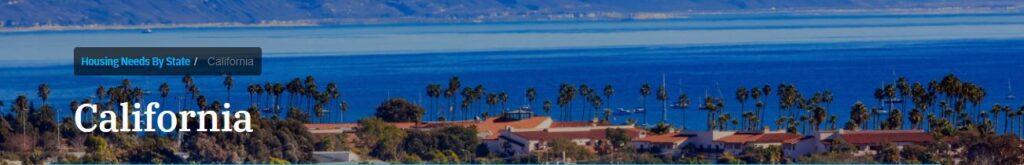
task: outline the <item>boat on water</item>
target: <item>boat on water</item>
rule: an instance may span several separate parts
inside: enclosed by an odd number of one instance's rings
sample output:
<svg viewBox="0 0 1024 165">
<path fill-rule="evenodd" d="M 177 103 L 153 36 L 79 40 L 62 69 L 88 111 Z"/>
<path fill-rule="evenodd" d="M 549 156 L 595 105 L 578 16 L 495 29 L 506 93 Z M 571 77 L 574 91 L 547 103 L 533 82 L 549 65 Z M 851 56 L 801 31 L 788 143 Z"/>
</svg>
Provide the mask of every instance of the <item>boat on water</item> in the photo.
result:
<svg viewBox="0 0 1024 165">
<path fill-rule="evenodd" d="M 153 33 L 153 30 L 151 29 L 145 29 L 141 31 L 142 34 L 146 34 Z"/>
<path fill-rule="evenodd" d="M 903 103 L 904 101 L 902 99 L 898 98 L 888 98 L 890 99 L 886 99 L 885 98 L 884 103 L 888 104 L 893 103 L 893 104 L 898 103 Z"/>
<path fill-rule="evenodd" d="M 614 111 L 613 115 L 623 116 L 624 115 L 631 115 L 637 113 L 644 113 L 645 111 L 645 109 L 641 107 L 638 107 L 629 109 L 625 108 L 618 108 Z"/>
<path fill-rule="evenodd" d="M 1007 100 L 1014 100 L 1016 98 L 1013 93 L 1012 86 L 1012 82 L 1008 80 L 1008 95 L 1004 98 Z"/>
</svg>

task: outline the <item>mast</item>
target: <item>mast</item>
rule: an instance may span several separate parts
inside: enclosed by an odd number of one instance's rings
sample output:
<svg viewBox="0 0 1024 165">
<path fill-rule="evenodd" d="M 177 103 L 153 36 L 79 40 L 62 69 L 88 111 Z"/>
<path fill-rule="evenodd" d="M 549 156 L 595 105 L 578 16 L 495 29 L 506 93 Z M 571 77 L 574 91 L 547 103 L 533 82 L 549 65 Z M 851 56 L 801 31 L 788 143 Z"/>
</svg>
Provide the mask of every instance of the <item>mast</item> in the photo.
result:
<svg viewBox="0 0 1024 165">
<path fill-rule="evenodd" d="M 663 102 L 663 113 L 662 122 L 666 122 L 667 120 L 667 101 L 664 101 Z M 662 78 L 662 88 L 666 88 L 668 87 L 666 85 L 666 78 L 665 73 L 663 73 Z M 666 100 L 667 100 L 667 93 L 667 89 L 666 90 Z"/>
</svg>

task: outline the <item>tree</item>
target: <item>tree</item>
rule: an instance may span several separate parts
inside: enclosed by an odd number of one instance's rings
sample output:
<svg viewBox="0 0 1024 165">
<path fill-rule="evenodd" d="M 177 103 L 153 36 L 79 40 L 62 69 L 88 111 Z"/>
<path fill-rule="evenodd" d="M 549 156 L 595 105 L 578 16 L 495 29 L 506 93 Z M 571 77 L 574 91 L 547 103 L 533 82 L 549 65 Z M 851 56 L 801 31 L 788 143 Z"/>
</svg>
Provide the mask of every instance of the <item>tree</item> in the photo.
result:
<svg viewBox="0 0 1024 165">
<path fill-rule="evenodd" d="M 225 75 L 224 78 L 223 82 L 222 82 L 225 87 L 227 91 L 227 101 L 229 102 L 233 101 L 231 99 L 231 90 L 234 84 L 234 81 L 231 75 Z"/>
<path fill-rule="evenodd" d="M 441 85 L 439 84 L 431 84 L 427 85 L 426 90 L 427 96 L 431 99 L 430 104 L 431 107 L 438 116 L 440 115 L 440 111 L 436 106 L 436 100 L 440 95 L 441 97 Z"/>
<path fill-rule="evenodd" d="M 383 160 L 394 160 L 398 158 L 401 153 L 399 147 L 406 135 L 406 132 L 390 124 L 386 123 L 386 121 L 380 118 L 364 118 L 359 121 L 359 126 L 357 130 L 359 138 L 359 144 L 360 148 L 365 148 L 370 149 L 369 155 L 370 155 Z"/>
<path fill-rule="evenodd" d="M 448 87 L 446 89 L 445 87 L 444 97 L 449 99 L 449 106 L 448 111 L 449 115 L 454 115 L 454 107 L 456 103 L 457 95 L 458 90 L 461 88 L 461 84 L 460 80 L 458 76 L 453 76 L 453 77 L 449 79 Z M 451 118 L 451 116 L 445 116 L 446 120 Z"/>
<path fill-rule="evenodd" d="M 751 163 L 770 164 L 774 164 L 783 163 L 783 152 L 781 147 L 777 146 L 769 146 L 765 147 L 745 147 L 739 157 L 741 159 L 745 162 Z"/>
<path fill-rule="evenodd" d="M 552 107 L 552 102 L 549 100 L 545 100 L 543 103 L 543 112 L 544 110 L 545 114 L 549 114 L 550 116 L 550 111 Z"/>
<path fill-rule="evenodd" d="M 659 134 L 664 134 L 672 132 L 672 126 L 666 123 L 662 122 L 653 127 L 651 127 L 649 131 L 651 131 L 651 133 L 661 135 Z"/>
<path fill-rule="evenodd" d="M 641 106 L 644 110 L 643 116 L 645 118 L 643 119 L 645 124 L 647 123 L 647 115 L 646 98 L 651 92 L 651 88 L 649 84 L 648 83 L 644 83 L 641 87 L 639 91 L 640 91 L 641 99 L 642 106 Z"/>
<path fill-rule="evenodd" d="M 924 116 L 923 111 L 917 108 L 915 108 L 911 110 L 909 116 L 909 121 L 911 124 L 911 128 L 914 129 L 921 129 L 921 123 L 923 122 L 924 118 Z"/>
<path fill-rule="evenodd" d="M 579 89 L 578 91 L 581 101 L 581 119 L 584 121 L 588 120 L 587 118 L 588 110 L 586 110 L 587 101 L 590 99 L 591 94 L 592 90 L 588 85 L 584 83 L 579 85 Z"/>
<path fill-rule="evenodd" d="M 332 100 L 338 100 L 338 99 L 341 95 L 341 93 L 336 83 L 333 82 L 329 82 L 326 88 L 325 95 Z M 333 105 L 333 101 L 327 101 L 330 103 L 325 103 L 324 107 L 325 106 L 328 106 Z M 436 95 L 433 97 L 432 98 L 436 100 Z M 342 111 L 340 108 L 339 111 Z"/>
<path fill-rule="evenodd" d="M 603 89 L 603 93 L 605 97 L 608 101 L 609 102 L 608 106 L 611 107 L 612 97 L 615 91 L 612 85 L 608 84 L 606 85 L 605 85 Z"/>
<path fill-rule="evenodd" d="M 859 127 L 857 128 L 861 130 L 864 123 L 868 118 L 868 114 L 867 109 L 862 102 L 858 101 L 851 107 L 851 111 L 850 120 Z"/>
<path fill-rule="evenodd" d="M 349 106 L 348 105 L 347 101 L 342 101 L 339 105 L 339 106 L 341 113 L 341 119 L 340 119 L 343 124 L 344 122 L 344 113 L 347 112 Z"/>
<path fill-rule="evenodd" d="M 667 112 L 668 106 L 667 102 L 669 98 L 668 99 L 668 94 L 665 86 L 663 85 L 661 85 L 658 89 L 656 99 L 662 102 L 663 104 L 663 113 L 661 122 L 666 122 L 667 120 Z"/>
<path fill-rule="evenodd" d="M 505 91 L 501 91 L 498 95 L 498 99 L 501 103 L 502 104 L 502 108 L 503 112 L 508 110 L 508 108 L 506 107 L 509 97 L 509 96 Z"/>
<path fill-rule="evenodd" d="M 529 106 L 532 110 L 533 106 L 534 108 L 533 103 L 536 99 L 536 89 L 532 87 L 526 89 L 525 95 L 529 103 Z"/>
<path fill-rule="evenodd" d="M 380 104 L 376 109 L 375 116 L 385 121 L 390 122 L 419 122 L 424 112 L 423 108 L 400 97 L 390 99 Z"/>
<path fill-rule="evenodd" d="M 117 163 L 118 160 L 115 154 L 108 148 L 108 144 L 106 140 L 101 137 L 89 135 L 84 143 L 87 147 L 86 155 L 82 159 L 83 162 L 98 163 Z"/>
<path fill-rule="evenodd" d="M 556 138 L 547 142 L 547 146 L 549 149 L 546 153 L 551 156 L 543 156 L 552 160 L 547 161 L 560 161 L 564 157 L 567 161 L 572 162 L 578 162 L 582 160 L 587 160 L 591 159 L 595 156 L 587 149 L 579 145 L 572 141 L 565 139 L 560 138 Z"/>
<path fill-rule="evenodd" d="M 601 110 L 600 109 L 603 102 L 599 95 L 590 95 L 589 100 L 594 110 L 593 112 L 597 112 Z M 596 115 L 595 117 L 591 117 L 593 118 L 597 118 Z M 607 121 L 606 119 L 605 121 Z"/>
<path fill-rule="evenodd" d="M 606 137 L 611 144 L 613 150 L 623 148 L 627 147 L 626 146 L 632 139 L 627 133 L 624 129 L 618 128 L 609 128 L 605 130 L 606 136 Z"/>
<path fill-rule="evenodd" d="M 170 88 L 168 83 L 164 82 L 159 87 L 160 95 L 162 99 L 162 102 L 166 103 L 166 98 L 169 96 Z"/>
<path fill-rule="evenodd" d="M 39 85 L 38 90 L 38 95 L 41 99 L 43 102 L 43 104 L 46 104 L 46 102 L 49 97 L 51 90 L 50 92 L 50 88 L 46 83 Z"/>
<path fill-rule="evenodd" d="M 902 158 L 900 156 L 900 152 L 899 148 L 891 144 L 885 144 L 879 153 L 875 155 L 877 161 L 884 163 L 900 163 Z"/>
<path fill-rule="evenodd" d="M 685 94 L 680 94 L 677 99 L 677 103 L 682 112 L 683 116 L 683 118 L 686 118 L 686 114 L 685 110 L 689 107 L 690 101 L 689 97 Z M 682 128 L 685 129 L 685 126 Z"/>
<path fill-rule="evenodd" d="M 740 111 L 745 111 L 745 103 L 747 100 L 749 93 L 749 92 L 745 87 L 741 87 L 736 90 L 735 94 L 737 101 L 741 104 L 741 108 Z"/>
<path fill-rule="evenodd" d="M 275 97 L 274 111 L 275 116 L 280 110 L 280 98 L 281 94 L 283 94 L 285 90 L 284 85 L 283 85 L 280 83 L 276 83 L 272 85 L 273 89 L 273 94 Z"/>
</svg>

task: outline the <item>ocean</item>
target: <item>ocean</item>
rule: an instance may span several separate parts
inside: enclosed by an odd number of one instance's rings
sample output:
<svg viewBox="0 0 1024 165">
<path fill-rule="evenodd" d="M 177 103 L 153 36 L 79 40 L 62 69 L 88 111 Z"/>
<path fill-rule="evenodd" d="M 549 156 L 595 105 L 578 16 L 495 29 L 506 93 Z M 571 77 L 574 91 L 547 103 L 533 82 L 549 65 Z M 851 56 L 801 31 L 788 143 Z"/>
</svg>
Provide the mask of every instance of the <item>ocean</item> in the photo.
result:
<svg viewBox="0 0 1024 165">
<path fill-rule="evenodd" d="M 262 76 L 236 76 L 231 101 L 235 110 L 249 102 L 246 86 L 251 83 L 279 82 L 283 84 L 295 77 L 314 76 L 321 90 L 329 82 L 338 83 L 342 99 L 351 105 L 343 120 L 348 123 L 373 114 L 375 107 L 387 98 L 400 97 L 422 104 L 435 116 L 424 87 L 432 82 L 446 86 L 449 78 L 459 75 L 463 88 L 482 84 L 488 92 L 508 92 L 510 108 L 528 105 L 523 93 L 532 86 L 539 93 L 533 106 L 539 115 L 545 115 L 539 108 L 544 100 L 556 101 L 559 84 L 566 83 L 578 85 L 585 83 L 599 93 L 606 84 L 616 89 L 611 99 L 604 98 L 603 105 L 612 108 L 634 108 L 642 105 L 639 93 L 640 84 L 649 83 L 655 90 L 664 81 L 671 100 L 686 93 L 692 102 L 689 110 L 669 109 L 666 118 L 669 123 L 692 130 L 706 130 L 706 112 L 696 108 L 704 96 L 724 97 L 727 102 L 726 111 L 737 119 L 742 112 L 734 94 L 738 87 L 777 86 L 781 83 L 793 84 L 807 97 L 818 91 L 829 90 L 834 94 L 834 102 L 827 107 L 839 118 L 839 127 L 847 121 L 851 105 L 858 101 L 877 107 L 873 90 L 902 76 L 923 84 L 951 73 L 983 87 L 988 94 L 979 109 L 987 110 L 994 104 L 1022 106 L 1023 100 L 1006 100 L 1011 83 L 1024 82 L 1024 25 L 1024 14 L 949 14 L 927 16 L 903 15 L 784 17 L 756 16 L 643 21 L 573 22 L 545 22 L 453 24 L 353 25 L 348 26 L 255 28 L 156 29 L 149 35 L 130 30 L 0 33 L 0 47 L 5 65 L 0 67 L 0 97 L 8 106 L 19 95 L 27 95 L 37 103 L 36 88 L 40 83 L 48 83 L 53 91 L 47 103 L 59 107 L 61 116 L 70 114 L 68 101 L 91 97 L 99 84 L 108 87 L 119 85 L 121 79 L 130 79 L 132 84 L 154 92 L 144 97 L 146 101 L 161 101 L 157 86 L 165 82 L 171 85 L 171 96 L 164 105 L 165 109 L 178 107 L 174 98 L 186 95 L 179 76 L 74 76 L 70 65 L 73 47 L 81 46 L 258 46 L 263 48 L 265 58 Z M 226 101 L 227 93 L 220 76 L 195 76 L 201 92 L 212 100 Z M 661 104 L 652 94 L 646 98 L 648 124 L 662 120 Z M 772 126 L 778 111 L 777 96 L 767 96 L 766 125 Z M 314 122 L 340 122 L 340 114 L 333 112 Z M 619 123 L 631 118 L 643 120 L 642 114 L 614 116 L 613 121 Z M 594 110 L 577 100 L 573 104 L 578 119 L 580 109 Z M 557 104 L 552 110 L 554 118 L 561 118 Z M 288 104 L 288 94 L 283 94 L 281 104 Z M 746 109 L 753 109 L 752 101 L 745 104 Z"/>
</svg>

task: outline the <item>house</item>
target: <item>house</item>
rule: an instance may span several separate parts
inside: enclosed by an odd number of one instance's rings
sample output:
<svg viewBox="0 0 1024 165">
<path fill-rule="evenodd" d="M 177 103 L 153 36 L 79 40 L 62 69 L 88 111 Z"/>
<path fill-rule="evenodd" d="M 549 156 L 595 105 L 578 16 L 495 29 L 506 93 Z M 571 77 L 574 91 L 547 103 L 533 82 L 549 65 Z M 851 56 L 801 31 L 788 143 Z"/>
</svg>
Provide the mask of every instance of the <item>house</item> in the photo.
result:
<svg viewBox="0 0 1024 165">
<path fill-rule="evenodd" d="M 719 146 L 723 146 L 723 151 L 736 155 L 741 154 L 746 147 L 765 147 L 776 146 L 781 148 L 785 156 L 793 158 L 797 158 L 804 155 L 817 152 L 816 147 L 817 139 L 812 136 L 804 136 L 793 133 L 780 132 L 737 132 L 731 135 L 715 139 L 714 142 Z"/>
<path fill-rule="evenodd" d="M 839 130 L 833 133 L 825 133 L 821 142 L 826 149 L 832 148 L 834 144 L 840 141 L 856 146 L 858 150 L 854 155 L 875 154 L 886 144 L 896 145 L 895 146 L 900 149 L 908 145 L 920 145 L 934 143 L 936 140 L 933 135 L 922 130 L 865 130 L 851 131 Z"/>
<path fill-rule="evenodd" d="M 499 151 L 510 153 L 514 155 L 524 154 L 528 154 L 535 151 L 542 151 L 547 150 L 547 142 L 557 139 L 564 139 L 572 141 L 578 145 L 583 146 L 593 151 L 596 146 L 598 141 L 606 140 L 606 130 L 615 128 L 624 129 L 627 135 L 633 139 L 637 139 L 646 137 L 646 131 L 638 129 L 628 126 L 604 126 L 602 127 L 581 127 L 559 128 L 551 128 L 536 130 L 516 130 L 512 129 L 502 132 L 498 139 L 500 144 Z"/>
<path fill-rule="evenodd" d="M 631 143 L 634 148 L 639 151 L 646 151 L 653 152 L 657 154 L 668 155 L 678 155 L 682 147 L 689 144 L 693 144 L 696 134 L 680 133 L 669 133 L 661 135 L 650 135 L 646 137 L 638 139 L 633 140 Z"/>
</svg>

